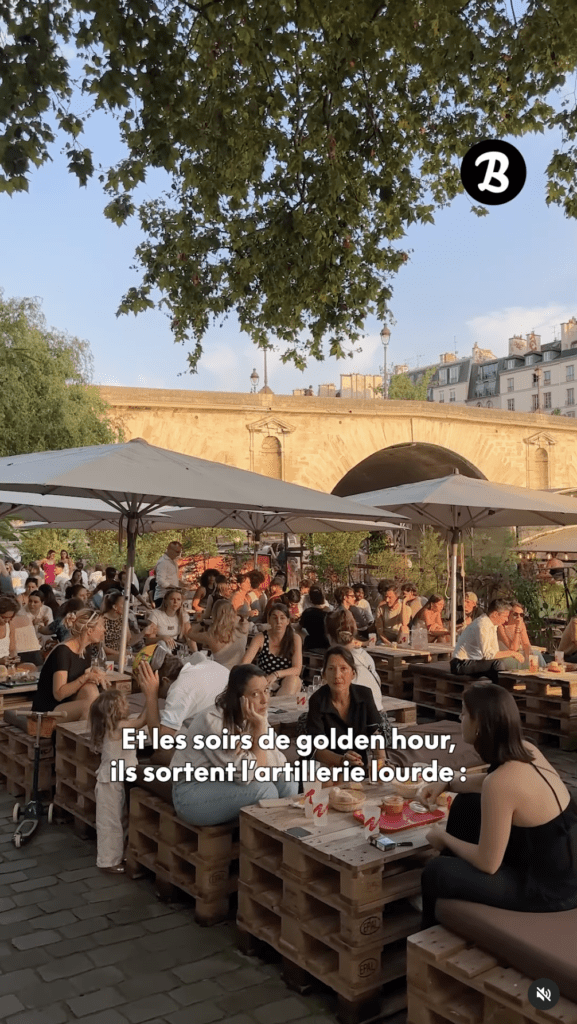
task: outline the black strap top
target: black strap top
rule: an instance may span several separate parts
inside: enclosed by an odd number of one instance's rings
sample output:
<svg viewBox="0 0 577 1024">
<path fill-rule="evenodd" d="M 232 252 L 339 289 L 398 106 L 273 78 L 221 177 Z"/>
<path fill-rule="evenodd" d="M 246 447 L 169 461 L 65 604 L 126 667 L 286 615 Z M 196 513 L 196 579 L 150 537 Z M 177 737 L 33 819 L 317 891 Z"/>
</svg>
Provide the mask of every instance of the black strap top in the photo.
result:
<svg viewBox="0 0 577 1024">
<path fill-rule="evenodd" d="M 544 824 L 528 827 L 512 825 L 510 836 L 502 863 L 524 874 L 526 898 L 534 902 L 543 902 L 544 907 L 550 906 L 553 910 L 577 908 L 577 803 L 572 796 L 567 807 L 563 810 L 554 788 L 536 765 L 532 764 L 539 777 L 545 781 L 553 793 L 559 808 L 559 814 Z M 490 765 L 489 773 L 501 765 Z"/>
</svg>

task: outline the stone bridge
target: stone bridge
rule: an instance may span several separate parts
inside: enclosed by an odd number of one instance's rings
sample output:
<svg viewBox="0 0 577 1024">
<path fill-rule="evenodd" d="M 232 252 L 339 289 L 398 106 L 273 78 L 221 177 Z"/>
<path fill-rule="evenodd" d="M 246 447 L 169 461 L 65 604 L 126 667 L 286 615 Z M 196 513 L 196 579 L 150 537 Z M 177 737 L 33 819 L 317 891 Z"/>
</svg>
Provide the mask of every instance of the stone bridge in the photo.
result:
<svg viewBox="0 0 577 1024">
<path fill-rule="evenodd" d="M 437 403 L 284 396 L 271 394 L 243 394 L 181 390 L 160 390 L 103 386 L 98 389 L 110 408 L 112 418 L 123 425 L 126 439 L 140 436 L 152 444 L 344 496 L 380 487 L 445 475 L 455 468 L 464 474 L 515 485 L 537 488 L 577 487 L 577 421 L 568 418 Z"/>
</svg>

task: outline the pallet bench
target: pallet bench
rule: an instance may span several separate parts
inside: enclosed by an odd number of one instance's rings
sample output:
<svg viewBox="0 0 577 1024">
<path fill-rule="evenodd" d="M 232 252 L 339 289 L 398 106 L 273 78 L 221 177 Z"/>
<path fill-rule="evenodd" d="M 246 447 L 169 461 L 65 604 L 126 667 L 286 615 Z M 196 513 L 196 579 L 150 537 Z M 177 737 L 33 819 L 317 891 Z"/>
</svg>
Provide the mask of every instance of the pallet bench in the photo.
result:
<svg viewBox="0 0 577 1024">
<path fill-rule="evenodd" d="M 510 678 L 514 678 L 526 686 L 525 735 L 539 746 L 557 744 L 561 750 L 577 750 L 577 673 L 565 673 L 561 675 L 550 673 L 531 674 L 524 672 L 510 674 Z"/>
<path fill-rule="evenodd" d="M 0 780 L 4 780 L 8 794 L 22 798 L 26 802 L 31 799 L 32 792 L 34 765 L 34 749 L 35 739 L 17 726 L 0 721 Z M 38 783 L 40 799 L 48 801 L 52 800 L 55 782 L 55 766 L 54 747 L 52 738 L 40 740 L 40 757 Z"/>
<path fill-rule="evenodd" d="M 142 877 L 147 872 L 154 874 L 157 894 L 164 899 L 174 899 L 177 891 L 186 893 L 195 899 L 195 920 L 202 925 L 212 925 L 228 919 L 230 909 L 231 897 L 238 889 L 239 830 L 237 822 L 211 827 L 194 826 L 179 819 L 172 805 L 150 789 L 137 786 L 130 791 L 129 835 L 126 868 L 130 878 Z"/>
<path fill-rule="evenodd" d="M 408 1024 L 445 1024 L 449 1022 L 466 1024 L 577 1024 L 577 1003 L 563 996 L 551 1010 L 533 1008 L 528 999 L 530 984 L 541 976 L 555 978 L 555 970 L 543 969 L 531 978 L 503 962 L 502 953 L 494 954 L 438 925 L 409 937 L 407 948 L 407 966 Z M 517 916 L 527 918 L 544 916 L 523 914 Z"/>
<path fill-rule="evenodd" d="M 59 724 L 56 729 L 56 791 L 54 799 L 55 805 L 72 815 L 77 831 L 83 833 L 88 829 L 94 829 L 96 822 L 96 810 L 95 791 L 96 773 L 100 764 L 100 755 L 91 749 L 87 721 Z"/>
<path fill-rule="evenodd" d="M 409 667 L 413 678 L 413 699 L 418 707 L 434 710 L 436 718 L 444 718 L 449 715 L 460 716 L 462 701 L 464 691 L 473 681 L 471 677 L 455 675 L 451 673 L 449 664 L 445 662 L 431 664 L 414 663 Z M 515 698 L 521 717 L 521 721 L 525 721 L 526 705 L 526 680 L 521 681 L 508 673 L 503 673 L 500 677 L 500 684 L 511 692 Z"/>
</svg>

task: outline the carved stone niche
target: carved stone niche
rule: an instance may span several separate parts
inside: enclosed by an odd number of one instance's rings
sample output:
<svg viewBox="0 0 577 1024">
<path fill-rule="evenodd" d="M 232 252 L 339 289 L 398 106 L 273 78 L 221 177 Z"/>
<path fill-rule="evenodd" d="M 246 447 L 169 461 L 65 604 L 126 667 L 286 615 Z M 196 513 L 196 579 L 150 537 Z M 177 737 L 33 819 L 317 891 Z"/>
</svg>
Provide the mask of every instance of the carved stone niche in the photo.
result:
<svg viewBox="0 0 577 1024">
<path fill-rule="evenodd" d="M 548 490 L 552 485 L 554 462 L 554 447 L 557 442 L 547 432 L 541 431 L 524 440 L 527 455 L 526 466 L 527 486 L 532 489 Z"/>
<path fill-rule="evenodd" d="M 246 426 L 249 432 L 250 454 L 250 470 L 276 479 L 285 480 L 286 439 L 296 428 L 276 418 L 267 417 Z"/>
</svg>

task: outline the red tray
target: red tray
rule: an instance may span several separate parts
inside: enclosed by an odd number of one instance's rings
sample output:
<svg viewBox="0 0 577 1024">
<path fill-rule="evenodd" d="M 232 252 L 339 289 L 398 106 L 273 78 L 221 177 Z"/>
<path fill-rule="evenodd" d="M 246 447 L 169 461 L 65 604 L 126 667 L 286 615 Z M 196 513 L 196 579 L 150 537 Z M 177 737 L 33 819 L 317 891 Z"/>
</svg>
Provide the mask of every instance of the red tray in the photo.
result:
<svg viewBox="0 0 577 1024">
<path fill-rule="evenodd" d="M 379 830 L 385 833 L 396 832 L 417 827 L 423 825 L 428 825 L 444 818 L 445 814 L 443 810 L 429 811 L 425 814 L 419 814 L 413 811 L 409 807 L 409 801 L 405 801 L 402 813 L 394 816 L 382 814 L 379 823 Z M 359 810 L 352 815 L 359 821 L 363 822 L 363 811 Z"/>
</svg>

